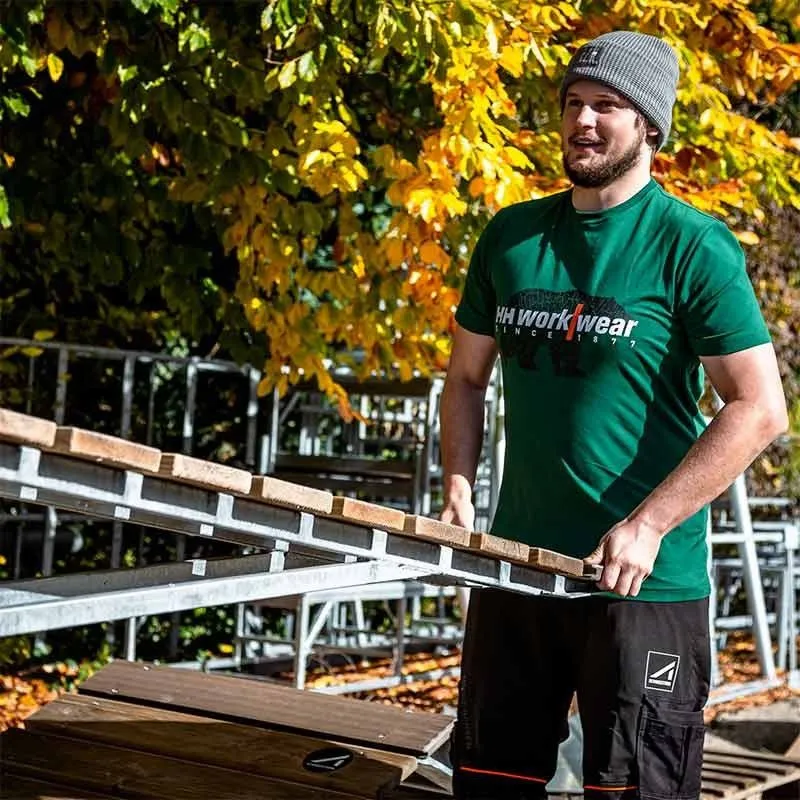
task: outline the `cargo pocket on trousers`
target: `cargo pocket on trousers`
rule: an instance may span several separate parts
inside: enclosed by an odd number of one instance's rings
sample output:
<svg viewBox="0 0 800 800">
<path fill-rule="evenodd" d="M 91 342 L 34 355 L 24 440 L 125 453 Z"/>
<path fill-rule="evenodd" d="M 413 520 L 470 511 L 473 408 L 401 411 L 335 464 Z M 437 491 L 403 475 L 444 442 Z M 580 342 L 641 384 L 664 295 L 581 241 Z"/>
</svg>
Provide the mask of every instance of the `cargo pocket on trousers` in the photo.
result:
<svg viewBox="0 0 800 800">
<path fill-rule="evenodd" d="M 657 800 L 694 800 L 699 796 L 702 782 L 702 765 L 705 728 L 702 711 L 681 711 L 662 704 L 653 703 L 649 698 L 645 698 L 641 711 L 637 741 L 637 760 L 640 796 Z"/>
</svg>

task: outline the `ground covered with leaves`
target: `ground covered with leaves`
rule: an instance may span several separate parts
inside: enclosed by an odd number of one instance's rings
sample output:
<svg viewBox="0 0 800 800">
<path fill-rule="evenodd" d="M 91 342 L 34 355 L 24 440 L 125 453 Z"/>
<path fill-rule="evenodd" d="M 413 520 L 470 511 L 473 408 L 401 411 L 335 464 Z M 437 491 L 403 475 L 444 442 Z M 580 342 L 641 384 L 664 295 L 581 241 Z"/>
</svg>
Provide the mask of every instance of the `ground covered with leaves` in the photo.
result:
<svg viewBox="0 0 800 800">
<path fill-rule="evenodd" d="M 396 705 L 415 710 L 437 713 L 450 711 L 456 707 L 458 687 L 457 669 L 460 663 L 459 651 L 454 648 L 434 655 L 425 653 L 406 656 L 402 670 L 404 682 L 400 685 L 363 692 L 353 692 L 350 696 L 368 701 Z M 72 692 L 101 665 L 96 662 L 65 662 L 0 675 L 0 732 L 10 727 L 24 727 L 24 720 L 38 709 L 62 694 Z M 387 658 L 339 667 L 317 667 L 309 672 L 307 688 L 319 688 L 391 677 L 394 673 L 393 659 Z M 720 668 L 726 688 L 734 684 L 759 679 L 759 667 L 752 638 L 743 636 L 730 636 L 729 644 L 719 655 Z M 785 684 L 776 688 L 710 706 L 706 710 L 706 723 L 711 724 L 718 715 L 743 708 L 766 705 L 793 697 L 800 697 L 800 691 L 791 689 Z"/>
</svg>

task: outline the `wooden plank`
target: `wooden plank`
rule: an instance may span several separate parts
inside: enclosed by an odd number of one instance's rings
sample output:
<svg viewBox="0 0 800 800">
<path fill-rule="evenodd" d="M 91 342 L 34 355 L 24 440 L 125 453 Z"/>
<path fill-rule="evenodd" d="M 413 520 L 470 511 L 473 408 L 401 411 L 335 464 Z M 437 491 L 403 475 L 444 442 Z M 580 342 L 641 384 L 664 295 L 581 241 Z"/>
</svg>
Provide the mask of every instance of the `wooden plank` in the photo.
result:
<svg viewBox="0 0 800 800">
<path fill-rule="evenodd" d="M 55 422 L 5 409 L 0 408 L 0 440 L 9 441 L 34 447 L 51 448 L 55 441 L 57 426 Z"/>
<path fill-rule="evenodd" d="M 757 781 L 764 780 L 776 774 L 768 769 L 715 763 L 713 760 L 704 760 L 703 768 L 704 774 L 708 771 L 724 772 L 726 774 L 734 777 L 751 778 Z"/>
<path fill-rule="evenodd" d="M 726 784 L 738 789 L 758 785 L 760 780 L 751 776 L 744 776 L 736 775 L 724 770 L 714 770 L 702 768 L 702 779 L 704 784 L 715 782 Z"/>
<path fill-rule="evenodd" d="M 273 505 L 320 514 L 328 514 L 332 511 L 333 495 L 329 492 L 300 485 L 268 476 L 258 476 L 253 478 L 250 495 L 254 499 Z"/>
<path fill-rule="evenodd" d="M 331 514 L 333 516 L 360 525 L 367 525 L 374 528 L 403 531 L 406 514 L 401 510 L 346 497 L 334 497 Z"/>
<path fill-rule="evenodd" d="M 148 472 L 158 472 L 161 454 L 158 449 L 105 434 L 74 427 L 58 427 L 55 436 L 54 449 L 58 452 L 77 458 L 103 463 L 111 466 Z"/>
<path fill-rule="evenodd" d="M 772 773 L 776 768 L 788 771 L 796 770 L 800 773 L 800 761 L 787 758 L 781 755 L 758 752 L 743 754 L 707 749 L 704 752 L 704 763 L 714 763 L 735 766 L 769 769 Z"/>
<path fill-rule="evenodd" d="M 471 533 L 468 529 L 458 526 L 445 523 L 435 519 L 417 515 L 405 515 L 404 533 L 424 539 L 451 546 L 469 549 L 471 540 Z"/>
<path fill-rule="evenodd" d="M 192 457 L 182 454 L 161 454 L 159 473 L 163 477 L 215 491 L 247 495 L 250 491 L 253 479 L 251 473 L 237 468 Z"/>
<path fill-rule="evenodd" d="M 799 796 L 800 784 L 800 763 L 778 755 L 752 752 L 744 754 L 708 749 L 704 750 L 703 779 L 703 794 L 715 793 L 720 786 L 726 787 L 724 797 L 728 800 L 746 800 L 758 797 L 771 790 L 785 789 L 790 795 Z M 739 782 L 744 777 L 758 778 L 757 782 L 742 788 Z M 713 772 L 720 776 L 714 780 L 706 780 L 708 772 Z"/>
<path fill-rule="evenodd" d="M 527 563 L 529 559 L 530 547 L 524 543 L 502 538 L 488 533 L 472 532 L 470 540 L 470 549 L 477 550 L 488 555 L 515 562 Z"/>
<path fill-rule="evenodd" d="M 196 800 L 201 797 L 219 800 L 360 800 L 357 796 L 333 790 L 241 773 L 234 769 L 223 769 L 185 760 L 135 751 L 95 742 L 89 748 L 84 741 L 14 729 L 4 741 L 3 759 L 9 771 L 17 775 L 64 783 L 93 791 L 125 797 L 137 797 L 149 800 Z M 265 758 L 281 758 L 281 754 L 264 754 Z"/>
<path fill-rule="evenodd" d="M 537 547 L 531 547 L 530 550 L 528 563 L 540 570 L 568 576 L 581 578 L 595 573 L 595 568 L 585 569 L 588 567 L 582 559 L 567 556 L 557 552 Z"/>
<path fill-rule="evenodd" d="M 711 792 L 719 796 L 726 797 L 737 789 L 726 781 L 721 782 L 709 780 L 703 780 L 702 784 L 701 793 L 706 793 Z"/>
<path fill-rule="evenodd" d="M 376 704 L 352 698 L 329 695 L 235 677 L 178 670 L 170 667 L 120 661 L 114 661 L 82 683 L 79 689 L 81 693 L 212 717 L 216 719 L 333 740 L 348 744 L 418 756 L 430 754 L 447 741 L 453 722 L 451 718 L 427 712 L 409 712 L 400 708 Z"/>
<path fill-rule="evenodd" d="M 265 730 L 205 717 L 153 708 L 102 698 L 66 695 L 48 704 L 26 720 L 26 730 L 37 733 L 59 735 L 88 742 L 97 742 L 240 771 L 244 773 L 302 783 L 373 798 L 381 791 L 392 788 L 413 773 L 418 759 L 361 748 L 347 748 L 328 740 Z M 334 747 L 352 753 L 352 761 L 339 770 L 321 773 L 309 772 L 302 764 L 309 754 Z M 264 753 L 280 754 L 280 758 L 265 759 Z"/>
<path fill-rule="evenodd" d="M 112 800 L 111 796 L 98 794 L 87 790 L 67 787 L 53 783 L 26 778 L 22 778 L 8 774 L 0 777 L 0 787 L 2 791 L 1 797 L 5 800 Z"/>
</svg>

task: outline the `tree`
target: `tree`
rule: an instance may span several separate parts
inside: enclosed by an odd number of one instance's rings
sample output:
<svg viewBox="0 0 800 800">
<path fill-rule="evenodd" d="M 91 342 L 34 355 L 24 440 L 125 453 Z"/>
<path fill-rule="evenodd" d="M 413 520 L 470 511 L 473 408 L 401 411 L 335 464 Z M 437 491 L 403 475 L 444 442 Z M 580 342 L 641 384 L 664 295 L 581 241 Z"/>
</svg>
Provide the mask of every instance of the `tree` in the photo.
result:
<svg viewBox="0 0 800 800">
<path fill-rule="evenodd" d="M 725 216 L 735 211 L 758 220 L 766 203 L 800 206 L 798 146 L 786 132 L 740 113 L 745 105 L 771 108 L 800 77 L 800 48 L 761 23 L 745 0 L 596 0 L 552 3 L 547 0 L 272 0 L 231 5 L 171 0 L 134 0 L 130 3 L 27 1 L 3 7 L 0 59 L 0 251 L 3 261 L 3 313 L 29 328 L 57 329 L 67 307 L 96 311 L 108 331 L 150 329 L 155 337 L 179 330 L 241 356 L 262 353 L 265 391 L 312 378 L 347 411 L 346 396 L 330 374 L 331 365 L 350 365 L 360 376 L 388 370 L 404 378 L 446 365 L 450 327 L 472 245 L 489 215 L 510 202 L 564 188 L 560 165 L 558 84 L 570 55 L 585 39 L 617 27 L 666 35 L 678 51 L 683 66 L 673 138 L 656 159 L 655 175 L 667 188 L 703 210 Z M 798 3 L 776 3 L 781 25 L 792 25 Z M 24 290 L 38 295 L 33 318 L 19 311 Z M 753 230 L 740 230 L 743 243 L 757 241 Z"/>
</svg>

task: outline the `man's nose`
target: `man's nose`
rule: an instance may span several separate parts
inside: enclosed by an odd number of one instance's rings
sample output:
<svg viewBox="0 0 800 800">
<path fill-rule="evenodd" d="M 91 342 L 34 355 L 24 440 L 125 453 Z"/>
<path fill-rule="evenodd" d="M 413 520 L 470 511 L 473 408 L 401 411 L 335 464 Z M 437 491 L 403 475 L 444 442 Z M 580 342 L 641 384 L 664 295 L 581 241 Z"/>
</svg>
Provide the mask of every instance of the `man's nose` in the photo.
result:
<svg viewBox="0 0 800 800">
<path fill-rule="evenodd" d="M 576 120 L 577 124 L 582 127 L 594 127 L 596 123 L 596 114 L 589 104 L 584 104 L 579 110 Z"/>
</svg>

